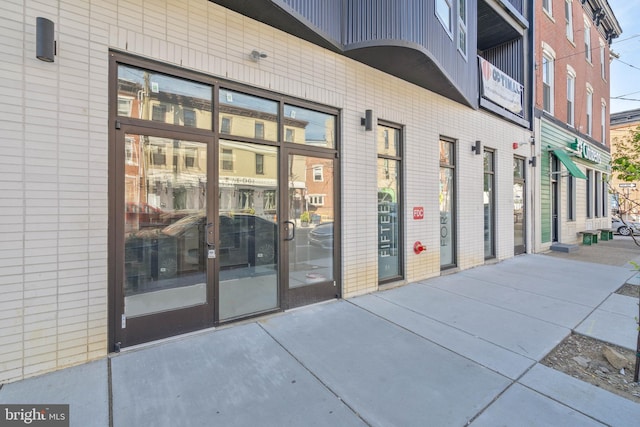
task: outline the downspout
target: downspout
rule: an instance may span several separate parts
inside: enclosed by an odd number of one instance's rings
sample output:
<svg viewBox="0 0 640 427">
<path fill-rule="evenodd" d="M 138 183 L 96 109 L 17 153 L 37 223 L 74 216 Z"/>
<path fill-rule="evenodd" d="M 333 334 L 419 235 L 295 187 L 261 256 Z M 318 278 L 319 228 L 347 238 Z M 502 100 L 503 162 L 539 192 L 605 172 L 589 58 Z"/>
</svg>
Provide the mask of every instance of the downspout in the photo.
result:
<svg viewBox="0 0 640 427">
<path fill-rule="evenodd" d="M 529 91 L 528 110 L 530 124 L 529 129 L 533 138 L 532 138 L 530 158 L 536 158 L 536 143 L 541 145 L 541 141 L 537 141 L 537 136 L 535 132 L 535 123 L 534 106 L 536 97 L 535 70 L 534 70 L 536 58 L 535 57 L 535 0 L 526 0 L 529 24 L 528 35 L 528 53 L 526 57 L 526 77 Z M 537 183 L 540 174 L 536 172 L 540 166 L 538 162 L 535 167 L 531 164 L 530 171 L 531 180 L 530 191 L 531 196 L 530 211 L 531 213 L 529 222 L 531 231 L 529 252 L 534 254 L 537 250 L 536 217 L 535 213 L 537 210 Z"/>
</svg>

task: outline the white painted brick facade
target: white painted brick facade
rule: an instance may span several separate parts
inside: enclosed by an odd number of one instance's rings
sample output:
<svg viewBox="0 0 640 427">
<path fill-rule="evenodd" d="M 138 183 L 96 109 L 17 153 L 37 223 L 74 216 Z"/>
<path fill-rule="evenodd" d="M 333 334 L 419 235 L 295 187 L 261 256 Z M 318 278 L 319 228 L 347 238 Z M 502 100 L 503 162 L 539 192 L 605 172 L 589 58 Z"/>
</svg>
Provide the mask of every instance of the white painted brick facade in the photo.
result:
<svg viewBox="0 0 640 427">
<path fill-rule="evenodd" d="M 366 109 L 373 109 L 374 117 L 404 126 L 405 262 L 406 283 L 439 275 L 439 136 L 456 139 L 457 219 L 457 259 L 460 270 L 483 263 L 483 161 L 470 150 L 475 139 L 496 150 L 497 260 L 513 256 L 513 155 L 530 156 L 528 145 L 514 150 L 511 142 L 528 140 L 530 132 L 482 111 L 476 111 L 371 68 L 325 50 L 203 0 L 60 0 L 53 2 L 6 0 L 0 3 L 1 108 L 0 207 L 0 382 L 12 381 L 107 355 L 107 290 L 108 110 L 108 49 L 116 49 L 341 109 L 341 147 L 343 238 L 343 294 L 346 298 L 377 290 L 376 132 L 365 132 L 359 121 Z M 35 20 L 38 15 L 54 21 L 58 52 L 53 64 L 35 59 Z M 252 49 L 268 52 L 268 58 L 257 63 L 247 60 Z M 414 221 L 411 215 L 413 206 L 425 207 L 425 220 Z M 417 256 L 412 251 L 414 241 L 421 240 L 429 250 Z"/>
</svg>

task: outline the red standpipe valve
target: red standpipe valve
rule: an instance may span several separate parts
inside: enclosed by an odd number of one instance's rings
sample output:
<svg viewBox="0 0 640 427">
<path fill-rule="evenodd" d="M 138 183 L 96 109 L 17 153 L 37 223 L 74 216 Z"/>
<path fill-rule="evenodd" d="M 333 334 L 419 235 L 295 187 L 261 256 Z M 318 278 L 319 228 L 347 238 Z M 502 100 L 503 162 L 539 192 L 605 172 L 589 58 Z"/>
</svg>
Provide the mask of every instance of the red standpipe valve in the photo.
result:
<svg viewBox="0 0 640 427">
<path fill-rule="evenodd" d="M 419 241 L 416 241 L 413 248 L 415 253 L 418 254 L 423 253 L 421 252 L 426 251 L 427 248 Z"/>
</svg>

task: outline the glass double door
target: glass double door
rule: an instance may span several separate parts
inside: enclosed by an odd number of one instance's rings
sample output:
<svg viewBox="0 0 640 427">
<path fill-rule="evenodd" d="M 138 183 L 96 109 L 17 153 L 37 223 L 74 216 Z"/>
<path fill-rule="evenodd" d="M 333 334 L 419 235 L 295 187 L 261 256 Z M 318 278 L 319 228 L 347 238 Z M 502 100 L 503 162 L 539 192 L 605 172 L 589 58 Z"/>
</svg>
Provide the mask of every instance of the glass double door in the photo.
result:
<svg viewBox="0 0 640 427">
<path fill-rule="evenodd" d="M 217 324 L 340 296 L 336 286 L 335 203 L 334 159 L 304 153 L 304 149 L 290 154 L 281 147 L 221 140 L 216 142 L 190 137 L 149 135 L 131 130 L 118 132 L 117 156 L 122 160 L 114 174 L 120 179 L 114 183 L 118 197 L 112 202 L 113 228 L 117 234 L 112 255 L 115 259 L 114 344 L 118 348 L 212 326 Z"/>
</svg>

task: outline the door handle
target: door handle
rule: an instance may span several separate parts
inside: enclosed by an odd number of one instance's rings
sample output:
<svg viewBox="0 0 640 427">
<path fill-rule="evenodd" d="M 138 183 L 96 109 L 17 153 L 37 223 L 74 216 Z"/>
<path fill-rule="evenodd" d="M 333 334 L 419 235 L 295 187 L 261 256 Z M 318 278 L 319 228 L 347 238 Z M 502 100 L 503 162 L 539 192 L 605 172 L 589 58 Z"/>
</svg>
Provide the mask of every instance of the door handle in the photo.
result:
<svg viewBox="0 0 640 427">
<path fill-rule="evenodd" d="M 295 231 L 296 227 L 294 222 L 289 220 L 284 222 L 284 224 L 287 224 L 286 229 L 287 233 L 287 237 L 283 240 L 287 241 L 291 241 L 294 240 L 295 236 Z M 290 224 L 291 226 L 288 225 Z"/>
<path fill-rule="evenodd" d="M 216 245 L 215 244 L 214 228 L 214 224 L 209 222 L 206 226 L 206 241 L 207 245 L 212 246 Z"/>
</svg>

